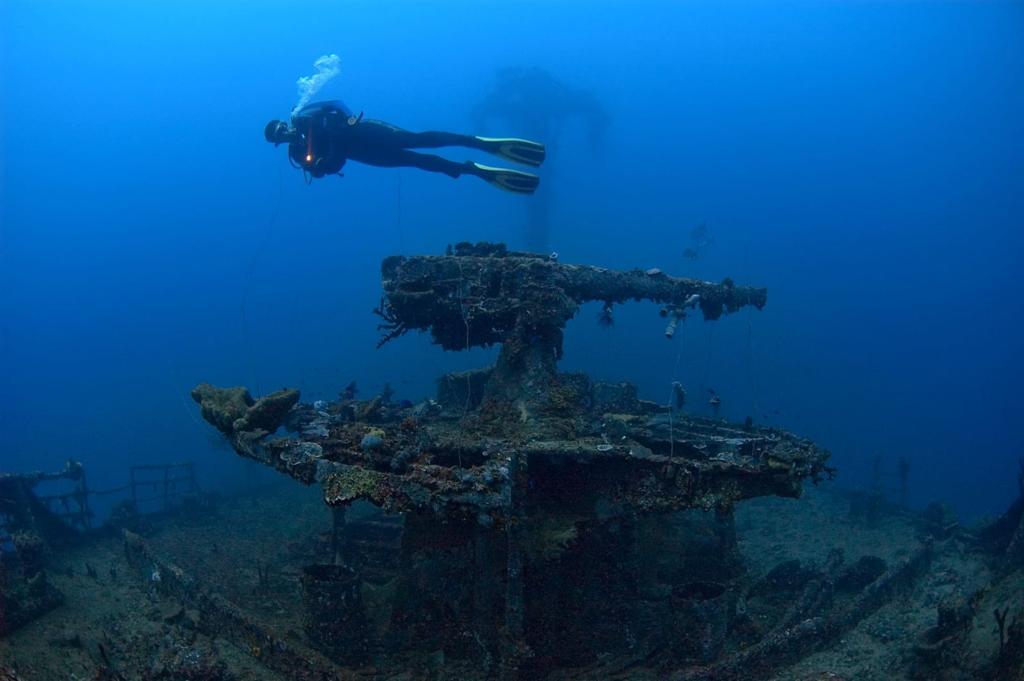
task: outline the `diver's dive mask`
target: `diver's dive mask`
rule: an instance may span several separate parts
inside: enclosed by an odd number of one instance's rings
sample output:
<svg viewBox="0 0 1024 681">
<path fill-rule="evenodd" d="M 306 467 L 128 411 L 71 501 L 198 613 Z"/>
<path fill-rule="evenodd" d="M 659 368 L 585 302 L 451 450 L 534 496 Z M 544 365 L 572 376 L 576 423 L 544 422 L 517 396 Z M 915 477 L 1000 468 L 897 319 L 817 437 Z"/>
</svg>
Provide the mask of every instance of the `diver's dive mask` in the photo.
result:
<svg viewBox="0 0 1024 681">
<path fill-rule="evenodd" d="M 273 143 L 277 145 L 290 142 L 302 138 L 296 129 L 290 127 L 286 122 L 278 120 L 272 120 L 265 126 L 265 139 L 269 142 Z"/>
</svg>

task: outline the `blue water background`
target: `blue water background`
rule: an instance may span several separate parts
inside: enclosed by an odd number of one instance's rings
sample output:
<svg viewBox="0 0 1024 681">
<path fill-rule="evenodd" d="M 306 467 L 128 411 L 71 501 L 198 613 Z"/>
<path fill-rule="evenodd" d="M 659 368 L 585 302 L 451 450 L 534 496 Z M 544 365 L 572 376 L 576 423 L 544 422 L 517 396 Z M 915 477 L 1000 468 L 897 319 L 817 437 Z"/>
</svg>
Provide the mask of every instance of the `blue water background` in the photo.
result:
<svg viewBox="0 0 1024 681">
<path fill-rule="evenodd" d="M 267 119 L 286 116 L 296 99 L 295 82 L 321 53 L 339 53 L 343 72 L 323 94 L 343 97 L 353 109 L 410 128 L 518 135 L 497 121 L 472 132 L 472 111 L 503 66 L 541 66 L 566 83 L 593 91 L 614 117 L 605 141 L 596 148 L 582 126 L 567 125 L 542 175 L 551 205 L 551 245 L 563 261 L 640 268 L 769 287 L 769 305 L 709 324 L 692 319 L 671 343 L 653 305 L 619 307 L 614 329 L 600 329 L 589 305 L 569 327 L 563 365 L 603 379 L 636 381 L 646 399 L 668 401 L 672 379 L 687 385 L 692 410 L 705 414 L 709 387 L 722 395 L 724 416 L 783 425 L 832 449 L 842 485 L 867 486 L 877 454 L 888 476 L 901 455 L 911 459 L 911 502 L 943 498 L 970 515 L 999 512 L 1016 493 L 1021 441 L 1024 184 L 1024 7 L 1021 3 L 731 2 L 63 2 L 8 0 L 0 6 L 0 187 L 0 470 L 55 469 L 69 456 L 84 461 L 95 484 L 118 484 L 131 463 L 197 460 L 208 487 L 231 485 L 244 473 L 239 459 L 216 444 L 187 393 L 197 382 L 247 385 L 255 394 L 286 386 L 301 387 L 305 399 L 331 398 L 352 378 L 370 395 L 389 380 L 403 398 L 428 397 L 438 373 L 491 362 L 495 352 L 445 353 L 415 333 L 375 351 L 380 259 L 392 253 L 440 253 L 450 241 L 494 239 L 522 248 L 526 201 L 478 181 L 349 165 L 344 176 L 309 184 L 261 136 Z M 684 259 L 691 229 L 705 221 L 716 242 L 698 261 Z M 456 148 L 449 157 L 480 157 Z"/>
</svg>

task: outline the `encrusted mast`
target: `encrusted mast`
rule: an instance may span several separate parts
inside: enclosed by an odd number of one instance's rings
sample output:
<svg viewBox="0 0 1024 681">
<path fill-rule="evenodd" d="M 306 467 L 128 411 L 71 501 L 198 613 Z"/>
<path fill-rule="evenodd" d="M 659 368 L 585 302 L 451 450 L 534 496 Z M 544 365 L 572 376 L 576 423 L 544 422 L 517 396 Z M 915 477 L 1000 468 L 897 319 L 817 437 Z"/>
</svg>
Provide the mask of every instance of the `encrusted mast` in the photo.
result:
<svg viewBox="0 0 1024 681">
<path fill-rule="evenodd" d="M 486 396 L 536 408 L 557 376 L 556 361 L 561 358 L 564 325 L 576 314 L 581 304 L 594 301 L 603 302 L 608 315 L 614 304 L 645 300 L 660 304 L 671 328 L 691 310 L 700 310 L 705 319 L 715 319 L 748 305 L 761 309 L 766 301 L 766 290 L 736 286 L 728 279 L 721 284 L 668 276 L 657 269 L 622 272 L 588 265 L 568 265 L 557 262 L 557 257 L 507 251 L 503 245 L 459 243 L 444 256 L 388 257 L 382 264 L 384 297 L 377 313 L 385 319 L 383 343 L 410 330 L 429 330 L 434 342 L 449 351 L 501 343 L 501 349 L 495 370 L 487 384 Z"/>
<path fill-rule="evenodd" d="M 443 256 L 389 257 L 382 264 L 384 342 L 412 329 L 429 331 L 435 343 L 452 350 L 501 343 L 496 367 L 440 377 L 437 398 L 416 404 L 393 401 L 390 390 L 364 401 L 347 389 L 337 401 L 302 404 L 297 391 L 285 390 L 254 400 L 244 388 L 217 388 L 203 383 L 192 392 L 206 420 L 227 436 L 236 451 L 308 484 L 319 482 L 326 503 L 339 509 L 364 499 L 389 512 L 403 512 L 403 555 L 401 583 L 414 583 L 423 609 L 442 604 L 452 615 L 450 632 L 433 620 L 425 627 L 454 646 L 469 620 L 487 660 L 503 678 L 515 678 L 527 657 L 551 655 L 566 637 L 580 635 L 579 646 L 600 655 L 643 630 L 658 639 L 654 606 L 634 599 L 637 584 L 663 590 L 666 576 L 646 573 L 638 556 L 644 541 L 676 525 L 671 512 L 689 509 L 713 510 L 723 519 L 737 500 L 762 495 L 798 496 L 803 481 L 828 474 L 827 454 L 808 441 L 776 429 L 690 416 L 680 408 L 642 401 L 631 384 L 593 384 L 586 375 L 557 372 L 564 326 L 584 302 L 601 301 L 608 315 L 613 305 L 635 299 L 661 303 L 670 336 L 679 320 L 698 309 L 709 320 L 750 305 L 760 309 L 766 302 L 766 290 L 672 277 L 655 270 L 625 272 L 557 262 L 556 258 L 508 251 L 499 244 L 460 244 Z M 550 595 L 571 593 L 598 620 L 612 619 L 627 630 L 596 635 L 584 620 L 558 623 L 559 634 L 534 635 L 524 623 L 537 618 L 551 624 Z M 622 593 L 608 613 L 600 590 L 609 588 L 606 560 L 619 565 Z M 706 554 L 701 570 L 731 564 L 727 547 L 716 559 Z M 463 600 L 443 591 L 461 580 L 471 585 Z M 420 570 L 451 577 L 424 588 Z M 726 548 L 732 535 L 727 523 L 720 527 Z M 414 627 L 405 619 L 387 626 Z M 348 555 L 344 562 L 359 565 L 358 556 Z"/>
</svg>

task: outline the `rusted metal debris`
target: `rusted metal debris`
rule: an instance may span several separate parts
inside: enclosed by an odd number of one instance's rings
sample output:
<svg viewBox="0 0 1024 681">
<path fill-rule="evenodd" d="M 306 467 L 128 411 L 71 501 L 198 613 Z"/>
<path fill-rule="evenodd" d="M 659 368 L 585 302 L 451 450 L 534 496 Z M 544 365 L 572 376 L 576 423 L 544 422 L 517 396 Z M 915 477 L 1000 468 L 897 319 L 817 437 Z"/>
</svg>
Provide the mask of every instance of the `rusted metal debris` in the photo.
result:
<svg viewBox="0 0 1024 681">
<path fill-rule="evenodd" d="M 199 492 L 190 463 L 136 466 L 131 468 L 132 482 L 120 487 L 102 490 L 92 489 L 87 484 L 85 468 L 79 461 L 69 459 L 62 470 L 52 472 L 0 473 L 0 637 L 63 604 L 64 596 L 49 579 L 53 554 L 57 551 L 104 530 L 93 526 L 93 514 L 89 500 L 96 496 L 131 492 L 131 497 L 116 506 L 106 523 L 107 527 L 137 523 L 139 519 L 138 504 L 156 500 L 163 502 L 160 510 L 168 512 L 173 502 L 196 498 Z M 38 484 L 63 480 L 65 488 L 43 494 L 36 493 Z M 161 484 L 164 492 L 155 499 L 140 498 L 135 491 L 140 487 L 156 489 Z M 136 479 L 136 472 L 149 470 L 163 473 L 160 479 Z M 95 567 L 86 564 L 87 575 L 96 578 Z"/>
<path fill-rule="evenodd" d="M 19 676 L 14 670 L 10 669 L 5 666 L 0 666 L 0 681 L 24 681 L 23 677 Z"/>
<path fill-rule="evenodd" d="M 0 526 L 22 531 L 37 531 L 67 535 L 67 525 L 77 526 L 80 530 L 88 528 L 92 515 L 88 501 L 89 491 L 85 483 L 85 472 L 81 462 L 69 459 L 62 470 L 51 472 L 40 471 L 16 474 L 0 472 Z M 69 492 L 47 496 L 39 496 L 33 491 L 41 482 L 64 480 L 74 483 L 74 488 Z"/>
<path fill-rule="evenodd" d="M 150 588 L 181 603 L 186 612 L 195 613 L 196 628 L 213 637 L 221 637 L 230 641 L 268 668 L 298 681 L 327 681 L 345 678 L 337 667 L 318 653 L 293 640 L 287 640 L 257 622 L 234 604 L 173 563 L 154 553 L 142 537 L 124 529 L 123 534 L 126 559 Z"/>
<path fill-rule="evenodd" d="M 928 541 L 915 550 L 913 554 L 871 580 L 854 596 L 841 604 L 832 605 L 838 580 L 834 572 L 812 581 L 781 622 L 758 642 L 710 665 L 681 670 L 671 676 L 672 681 L 739 681 L 752 678 L 769 678 L 772 672 L 785 664 L 833 645 L 840 637 L 882 606 L 913 586 L 922 573 L 927 570 L 933 556 L 932 543 Z"/>
<path fill-rule="evenodd" d="M 20 474 L 0 473 L 0 637 L 60 605 L 64 597 L 49 580 L 46 568 L 54 546 L 68 542 L 75 534 L 66 521 L 74 521 L 85 527 L 90 516 L 84 486 L 84 470 L 78 461 L 69 460 L 62 470 L 54 472 L 36 472 Z M 35 487 L 43 481 L 67 480 L 75 483 L 75 490 L 63 496 L 40 497 L 35 494 Z M 63 501 L 56 511 L 50 509 L 47 500 Z"/>
</svg>

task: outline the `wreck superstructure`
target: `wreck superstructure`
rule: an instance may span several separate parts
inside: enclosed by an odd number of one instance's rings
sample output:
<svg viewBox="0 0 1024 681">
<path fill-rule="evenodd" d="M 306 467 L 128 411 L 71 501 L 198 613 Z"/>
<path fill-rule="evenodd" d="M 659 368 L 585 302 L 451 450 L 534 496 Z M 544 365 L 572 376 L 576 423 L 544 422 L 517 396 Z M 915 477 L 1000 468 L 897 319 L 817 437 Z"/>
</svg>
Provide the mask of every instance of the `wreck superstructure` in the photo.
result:
<svg viewBox="0 0 1024 681">
<path fill-rule="evenodd" d="M 559 263 L 555 257 L 510 252 L 498 244 L 459 244 L 442 256 L 390 257 L 383 262 L 382 343 L 411 330 L 428 331 L 436 344 L 451 350 L 501 344 L 495 367 L 440 377 L 436 399 L 413 405 L 394 401 L 388 391 L 365 401 L 344 394 L 336 402 L 301 403 L 298 391 L 284 390 L 254 400 L 245 389 L 200 385 L 192 392 L 205 418 L 228 438 L 236 451 L 307 484 L 320 484 L 326 504 L 341 510 L 362 499 L 387 512 L 400 537 L 393 561 L 360 550 L 366 543 L 340 541 L 334 565 L 312 566 L 305 578 L 314 610 L 308 633 L 336 659 L 354 664 L 382 652 L 398 654 L 417 648 L 475 660 L 488 676 L 533 677 L 554 668 L 586 666 L 601 658 L 645 659 L 661 651 L 666 659 L 708 662 L 716 658 L 725 631 L 708 630 L 707 620 L 719 621 L 728 596 L 724 584 L 736 571 L 730 510 L 738 500 L 763 495 L 798 496 L 803 482 L 828 475 L 827 454 L 809 441 L 779 430 L 686 415 L 679 409 L 640 400 L 631 384 L 592 383 L 585 374 L 558 372 L 564 326 L 587 301 L 603 302 L 606 310 L 632 299 L 661 304 L 669 336 L 679 321 L 698 312 L 706 319 L 767 302 L 765 289 L 671 277 L 657 270 L 620 271 Z"/>
</svg>

